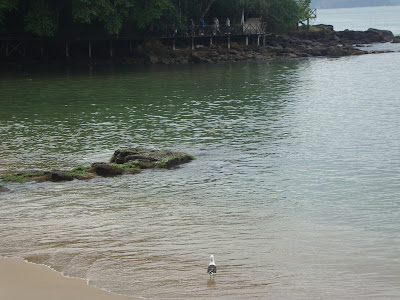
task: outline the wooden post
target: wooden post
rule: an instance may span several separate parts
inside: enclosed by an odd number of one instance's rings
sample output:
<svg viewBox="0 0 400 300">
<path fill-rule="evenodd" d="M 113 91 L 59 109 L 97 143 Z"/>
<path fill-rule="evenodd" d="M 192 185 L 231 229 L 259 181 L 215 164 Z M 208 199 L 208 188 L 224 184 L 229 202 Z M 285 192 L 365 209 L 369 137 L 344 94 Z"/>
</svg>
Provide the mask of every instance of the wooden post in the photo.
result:
<svg viewBox="0 0 400 300">
<path fill-rule="evenodd" d="M 258 34 L 257 39 L 257 46 L 261 45 L 260 44 L 260 37 Z"/>
<path fill-rule="evenodd" d="M 230 35 L 228 35 L 228 49 L 232 48 L 231 47 Z"/>
<path fill-rule="evenodd" d="M 69 58 L 69 46 L 67 41 L 66 43 L 66 49 L 65 47 L 66 54 L 66 58 Z"/>
<path fill-rule="evenodd" d="M 40 41 L 40 49 L 41 57 L 43 57 L 44 51 L 43 47 L 43 43 L 44 42 Z"/>
<path fill-rule="evenodd" d="M 249 43 L 249 39 L 247 35 L 246 37 L 246 45 L 247 47 Z"/>
<path fill-rule="evenodd" d="M 92 50 L 91 43 L 89 40 L 88 45 L 88 54 L 89 58 L 92 58 Z"/>
<path fill-rule="evenodd" d="M 113 51 L 112 44 L 112 40 L 110 40 L 110 57 L 113 57 Z"/>
<path fill-rule="evenodd" d="M 175 52 L 176 48 L 175 43 L 175 39 L 173 39 L 173 49 Z"/>
<path fill-rule="evenodd" d="M 130 39 L 129 44 L 129 51 L 130 57 L 133 53 L 132 42 Z"/>
<path fill-rule="evenodd" d="M 211 36 L 210 39 L 210 45 L 213 45 L 213 41 Z"/>
<path fill-rule="evenodd" d="M 194 50 L 194 39 L 192 36 L 191 40 L 192 44 L 192 50 Z"/>
<path fill-rule="evenodd" d="M 263 46 L 267 45 L 266 44 L 266 36 L 264 33 L 263 40 Z"/>
</svg>

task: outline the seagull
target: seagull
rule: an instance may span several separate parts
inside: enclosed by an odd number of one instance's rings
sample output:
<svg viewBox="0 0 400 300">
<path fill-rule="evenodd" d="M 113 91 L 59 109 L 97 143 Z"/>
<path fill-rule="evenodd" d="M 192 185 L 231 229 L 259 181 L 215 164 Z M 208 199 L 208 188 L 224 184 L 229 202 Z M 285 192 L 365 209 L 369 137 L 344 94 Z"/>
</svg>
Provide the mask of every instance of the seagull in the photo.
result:
<svg viewBox="0 0 400 300">
<path fill-rule="evenodd" d="M 217 271 L 216 265 L 214 260 L 214 256 L 212 255 L 210 255 L 210 261 L 207 272 L 211 275 L 215 274 Z"/>
</svg>

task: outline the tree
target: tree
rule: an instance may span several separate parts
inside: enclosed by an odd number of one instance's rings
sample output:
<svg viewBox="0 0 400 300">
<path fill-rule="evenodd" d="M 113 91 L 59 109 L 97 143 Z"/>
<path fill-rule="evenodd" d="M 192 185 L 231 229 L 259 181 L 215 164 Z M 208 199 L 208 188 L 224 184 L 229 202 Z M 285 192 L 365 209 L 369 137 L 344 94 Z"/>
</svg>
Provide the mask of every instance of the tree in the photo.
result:
<svg viewBox="0 0 400 300">
<path fill-rule="evenodd" d="M 19 0 L 1 0 L 0 3 L 0 24 L 2 24 L 4 20 L 5 16 L 6 13 L 13 10 L 16 10 L 18 5 Z"/>
<path fill-rule="evenodd" d="M 244 11 L 251 14 L 259 14 L 260 16 L 264 15 L 267 9 L 267 1 L 265 0 L 254 0 L 250 1 L 246 0 L 237 0 L 236 6 L 237 6 L 240 12 Z"/>
<path fill-rule="evenodd" d="M 299 5 L 296 0 L 268 0 L 268 9 L 269 25 L 271 30 L 279 31 L 283 31 L 288 30 L 294 27 L 301 18 Z"/>
<path fill-rule="evenodd" d="M 98 21 L 103 24 L 105 29 L 112 34 L 117 34 L 125 22 L 130 21 L 136 23 L 139 28 L 144 28 L 152 22 L 161 18 L 161 17 L 165 11 L 172 7 L 172 3 L 168 0 L 145 0 L 147 1 L 136 0 L 73 0 L 73 6 L 72 8 L 74 21 L 81 23 L 87 23 L 89 24 L 95 21 Z"/>
<path fill-rule="evenodd" d="M 48 3 L 43 0 L 40 0 L 33 2 L 31 7 L 29 11 L 25 17 L 25 29 L 30 32 L 34 33 L 36 35 L 44 37 L 50 37 L 54 36 L 57 30 L 58 25 L 58 21 L 56 21 L 55 15 L 49 10 Z"/>
<path fill-rule="evenodd" d="M 210 9 L 212 5 L 215 1 L 216 0 L 202 0 L 201 3 L 201 10 L 200 19 L 203 19 Z"/>
<path fill-rule="evenodd" d="M 311 0 L 298 0 L 298 4 L 300 12 L 299 11 L 300 16 L 300 20 L 304 20 L 310 18 L 311 16 L 311 11 L 310 7 L 311 3 Z"/>
</svg>

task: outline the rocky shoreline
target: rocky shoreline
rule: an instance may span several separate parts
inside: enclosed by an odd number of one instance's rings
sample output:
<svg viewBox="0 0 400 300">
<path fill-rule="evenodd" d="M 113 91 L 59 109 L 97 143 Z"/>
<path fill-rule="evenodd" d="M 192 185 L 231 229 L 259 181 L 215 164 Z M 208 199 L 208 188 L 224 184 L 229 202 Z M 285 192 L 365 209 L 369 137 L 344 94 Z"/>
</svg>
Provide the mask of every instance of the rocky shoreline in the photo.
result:
<svg viewBox="0 0 400 300">
<path fill-rule="evenodd" d="M 378 53 L 378 51 L 373 51 L 369 52 L 358 49 L 355 45 L 389 42 L 400 42 L 400 37 L 395 37 L 392 32 L 385 30 L 373 29 L 371 28 L 366 31 L 334 31 L 333 26 L 327 25 L 319 25 L 313 26 L 311 31 L 302 30 L 283 35 L 269 34 L 266 38 L 266 46 L 249 45 L 247 46 L 233 41 L 229 50 L 226 44 L 209 45 L 197 44 L 193 50 L 189 47 L 181 47 L 174 50 L 158 42 L 149 43 L 142 46 L 134 57 L 118 58 L 114 59 L 114 63 L 121 64 L 188 64 L 232 62 L 250 60 L 270 60 L 286 58 L 317 57 L 321 56 L 326 57 L 336 57 L 374 53 Z M 389 51 L 380 51 L 380 53 Z"/>
<path fill-rule="evenodd" d="M 99 176 L 104 177 L 118 176 L 125 174 L 135 174 L 139 173 L 144 169 L 158 168 L 169 169 L 178 165 L 189 162 L 195 158 L 187 153 L 179 152 L 175 152 L 168 150 L 158 150 L 142 148 L 128 148 L 115 151 L 109 162 L 96 162 L 91 164 L 91 166 L 81 166 L 68 170 L 53 170 L 49 171 L 33 170 L 10 174 L 4 174 L 0 176 L 1 182 L 12 182 L 23 183 L 31 181 L 42 182 L 49 181 L 54 182 L 71 181 L 75 179 L 80 180 L 85 180 L 94 178 Z M 6 192 L 10 189 L 0 185 L 0 192 Z"/>
<path fill-rule="evenodd" d="M 27 58 L 20 60 L 0 62 L 2 65 L 11 67 L 16 66 L 20 68 L 25 65 L 70 65 L 85 66 L 108 65 L 149 65 L 153 64 L 166 65 L 196 64 L 207 63 L 220 63 L 257 60 L 272 60 L 292 58 L 317 57 L 337 57 L 375 53 L 394 52 L 386 50 L 379 51 L 375 50 L 369 51 L 362 45 L 378 43 L 400 43 L 400 36 L 395 36 L 390 31 L 370 28 L 366 31 L 355 31 L 349 30 L 335 32 L 332 25 L 316 25 L 307 30 L 300 30 L 281 35 L 270 33 L 266 35 L 266 42 L 263 46 L 263 38 L 260 37 L 259 46 L 253 41 L 246 47 L 243 36 L 232 36 L 230 50 L 227 46 L 227 36 L 216 36 L 211 46 L 208 37 L 194 37 L 194 49 L 191 48 L 191 38 L 176 37 L 181 40 L 173 51 L 172 46 L 172 39 L 153 39 L 146 41 L 135 48 L 131 56 L 116 56 L 112 58 L 97 58 L 71 57 L 67 60 L 52 60 L 44 58 L 40 60 L 35 60 Z"/>
</svg>

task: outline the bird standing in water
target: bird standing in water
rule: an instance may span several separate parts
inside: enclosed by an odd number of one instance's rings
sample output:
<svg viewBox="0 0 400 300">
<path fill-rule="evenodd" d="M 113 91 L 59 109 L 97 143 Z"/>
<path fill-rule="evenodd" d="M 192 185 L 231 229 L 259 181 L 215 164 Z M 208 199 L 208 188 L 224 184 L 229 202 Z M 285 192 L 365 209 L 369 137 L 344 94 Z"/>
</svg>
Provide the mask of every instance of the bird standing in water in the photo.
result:
<svg viewBox="0 0 400 300">
<path fill-rule="evenodd" d="M 211 275 L 215 274 L 217 271 L 216 265 L 214 260 L 214 256 L 212 255 L 210 255 L 210 261 L 207 272 Z"/>
</svg>

